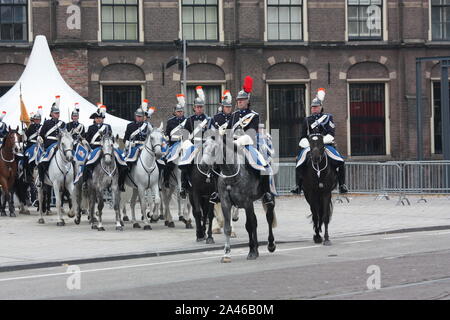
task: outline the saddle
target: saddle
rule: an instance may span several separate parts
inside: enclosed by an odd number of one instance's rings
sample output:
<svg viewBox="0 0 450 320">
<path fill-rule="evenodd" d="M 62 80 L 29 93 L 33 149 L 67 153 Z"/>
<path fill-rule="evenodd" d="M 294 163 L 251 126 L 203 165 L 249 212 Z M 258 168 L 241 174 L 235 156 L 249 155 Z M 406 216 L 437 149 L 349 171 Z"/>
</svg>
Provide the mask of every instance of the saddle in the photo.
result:
<svg viewBox="0 0 450 320">
<path fill-rule="evenodd" d="M 326 146 L 325 144 L 325 154 L 331 159 L 337 161 L 344 162 L 344 159 L 342 155 L 331 145 L 327 144 Z M 308 146 L 302 149 L 301 149 L 297 157 L 297 162 L 296 167 L 300 166 L 306 161 L 307 155 L 310 151 L 310 147 Z"/>
<path fill-rule="evenodd" d="M 126 156 L 124 161 L 127 163 L 132 163 L 136 162 L 140 155 L 140 154 L 144 148 L 144 146 L 143 144 L 139 144 L 130 148 L 127 155 Z"/>
<path fill-rule="evenodd" d="M 43 149 L 36 144 L 32 144 L 25 152 L 25 155 L 28 159 L 28 164 L 41 158 L 43 153 Z"/>
<path fill-rule="evenodd" d="M 38 162 L 41 163 L 46 162 L 50 162 L 53 157 L 55 153 L 57 142 L 56 142 L 52 144 L 44 151 L 40 159 L 38 159 Z"/>
</svg>

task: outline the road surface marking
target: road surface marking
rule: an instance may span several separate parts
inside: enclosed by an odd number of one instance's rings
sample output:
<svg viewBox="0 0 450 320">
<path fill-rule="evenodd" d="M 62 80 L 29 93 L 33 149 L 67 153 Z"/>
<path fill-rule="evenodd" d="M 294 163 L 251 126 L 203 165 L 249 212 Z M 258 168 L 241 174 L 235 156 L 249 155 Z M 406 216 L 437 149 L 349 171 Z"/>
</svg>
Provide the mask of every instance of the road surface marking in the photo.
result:
<svg viewBox="0 0 450 320">
<path fill-rule="evenodd" d="M 360 243 L 371 242 L 374 240 L 370 240 L 369 239 L 365 240 L 354 241 L 348 242 L 344 242 L 344 244 L 353 244 Z"/>
<path fill-rule="evenodd" d="M 384 240 L 389 240 L 398 239 L 409 238 L 409 236 L 398 236 L 394 237 L 390 237 L 382 238 Z"/>
</svg>

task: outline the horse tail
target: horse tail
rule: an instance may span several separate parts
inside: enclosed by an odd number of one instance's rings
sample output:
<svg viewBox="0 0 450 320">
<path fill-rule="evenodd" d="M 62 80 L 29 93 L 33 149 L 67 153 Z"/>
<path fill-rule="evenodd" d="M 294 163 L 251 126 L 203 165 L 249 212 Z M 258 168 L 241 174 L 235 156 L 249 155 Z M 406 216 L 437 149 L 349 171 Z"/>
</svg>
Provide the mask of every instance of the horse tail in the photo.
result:
<svg viewBox="0 0 450 320">
<path fill-rule="evenodd" d="M 12 190 L 12 192 L 16 194 L 20 202 L 21 203 L 26 205 L 28 184 L 27 184 L 22 175 L 22 177 L 16 179 L 14 184 L 11 190 Z"/>
</svg>

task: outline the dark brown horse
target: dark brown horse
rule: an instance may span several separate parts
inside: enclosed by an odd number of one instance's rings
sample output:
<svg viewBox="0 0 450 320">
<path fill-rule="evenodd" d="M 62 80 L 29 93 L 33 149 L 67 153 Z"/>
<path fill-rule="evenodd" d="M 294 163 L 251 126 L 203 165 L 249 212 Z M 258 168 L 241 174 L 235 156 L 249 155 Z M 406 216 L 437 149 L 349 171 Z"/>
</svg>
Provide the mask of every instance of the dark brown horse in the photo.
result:
<svg viewBox="0 0 450 320">
<path fill-rule="evenodd" d="M 15 206 L 11 205 L 10 198 L 15 183 L 16 177 L 17 172 L 18 162 L 16 155 L 22 153 L 21 141 L 21 137 L 18 132 L 18 128 L 14 130 L 9 129 L 9 133 L 5 136 L 3 144 L 0 150 L 0 183 L 2 194 L 2 203 L 6 205 L 7 202 L 9 206 L 10 217 L 15 217 L 14 207 Z M 6 216 L 6 213 L 4 207 L 1 210 L 1 216 Z"/>
</svg>

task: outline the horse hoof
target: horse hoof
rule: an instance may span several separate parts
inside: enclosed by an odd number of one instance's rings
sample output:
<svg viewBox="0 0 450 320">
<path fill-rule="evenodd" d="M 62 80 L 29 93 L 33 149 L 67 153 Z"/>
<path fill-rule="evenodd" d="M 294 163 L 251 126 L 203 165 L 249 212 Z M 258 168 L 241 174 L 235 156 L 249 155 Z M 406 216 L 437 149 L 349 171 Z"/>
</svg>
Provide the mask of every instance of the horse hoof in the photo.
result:
<svg viewBox="0 0 450 320">
<path fill-rule="evenodd" d="M 215 242 L 213 238 L 211 237 L 212 238 L 207 238 L 206 240 L 206 244 L 214 244 Z"/>
<path fill-rule="evenodd" d="M 100 227 L 96 229 L 99 231 L 105 231 L 105 228 L 104 227 Z"/>
<path fill-rule="evenodd" d="M 45 222 L 43 218 L 40 218 L 38 221 L 39 224 L 44 224 Z"/>
<path fill-rule="evenodd" d="M 322 243 L 322 237 L 320 235 L 316 235 L 314 236 L 313 237 L 314 243 L 318 244 Z"/>
<path fill-rule="evenodd" d="M 231 263 L 231 257 L 222 257 L 221 259 L 221 263 Z"/>
<path fill-rule="evenodd" d="M 95 229 L 93 230 L 98 229 L 98 226 L 97 225 L 93 225 L 92 224 L 91 229 Z"/>
<path fill-rule="evenodd" d="M 258 257 L 259 256 L 257 252 L 249 252 L 248 257 L 247 255 L 247 260 L 256 260 Z"/>
<path fill-rule="evenodd" d="M 172 228 L 176 227 L 175 226 L 174 222 L 172 221 L 173 222 L 169 222 L 167 225 L 167 227 Z"/>
<path fill-rule="evenodd" d="M 123 231 L 123 226 L 116 226 L 116 231 Z"/>
<path fill-rule="evenodd" d="M 69 218 L 73 218 L 75 215 L 76 214 L 72 211 L 69 211 L 68 216 Z"/>
<path fill-rule="evenodd" d="M 159 220 L 164 220 L 164 216 L 162 215 L 160 215 L 159 218 Z"/>
<path fill-rule="evenodd" d="M 268 244 L 268 251 L 272 253 L 273 252 L 276 250 L 276 245 L 274 244 Z"/>
<path fill-rule="evenodd" d="M 222 233 L 220 228 L 216 228 L 212 230 L 212 233 L 215 234 L 221 234 Z"/>
<path fill-rule="evenodd" d="M 80 224 L 80 218 L 75 218 L 74 221 L 75 224 L 78 225 Z"/>
<path fill-rule="evenodd" d="M 193 229 L 193 227 L 191 223 L 190 222 L 186 224 L 186 229 Z"/>
<path fill-rule="evenodd" d="M 65 226 L 65 222 L 63 221 L 59 221 L 58 223 L 57 221 L 57 226 Z"/>
<path fill-rule="evenodd" d="M 123 221 L 128 222 L 129 222 L 129 220 L 128 216 L 124 216 L 123 219 Z"/>
<path fill-rule="evenodd" d="M 138 223 L 134 223 L 133 226 L 133 228 L 141 228 L 140 224 Z"/>
<path fill-rule="evenodd" d="M 331 246 L 332 244 L 330 240 L 325 240 L 323 243 L 324 246 Z"/>
<path fill-rule="evenodd" d="M 144 230 L 152 230 L 152 227 L 149 225 L 145 225 L 144 228 Z"/>
<path fill-rule="evenodd" d="M 150 219 L 151 224 L 152 223 L 156 223 L 160 220 L 158 219 L 154 219 L 152 216 Z"/>
<path fill-rule="evenodd" d="M 10 215 L 10 217 L 16 217 L 16 214 L 13 212 L 11 212 Z"/>
<path fill-rule="evenodd" d="M 201 242 L 205 241 L 205 237 L 197 237 L 197 242 Z"/>
</svg>

